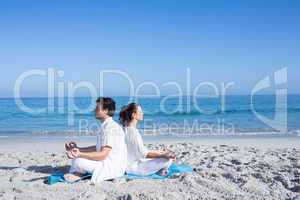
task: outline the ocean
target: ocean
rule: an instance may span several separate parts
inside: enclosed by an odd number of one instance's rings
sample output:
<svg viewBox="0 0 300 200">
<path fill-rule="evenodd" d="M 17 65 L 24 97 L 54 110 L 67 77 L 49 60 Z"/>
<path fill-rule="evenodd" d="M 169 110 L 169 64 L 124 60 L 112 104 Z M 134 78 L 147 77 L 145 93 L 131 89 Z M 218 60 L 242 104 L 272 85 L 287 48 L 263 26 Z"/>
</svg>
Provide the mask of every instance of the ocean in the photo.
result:
<svg viewBox="0 0 300 200">
<path fill-rule="evenodd" d="M 287 106 L 286 110 L 281 109 L 277 109 L 276 99 L 274 95 L 258 95 L 254 97 L 252 103 L 250 95 L 229 95 L 222 98 L 194 97 L 190 96 L 178 97 L 145 97 L 141 98 L 119 97 L 113 97 L 117 104 L 117 109 L 114 118 L 117 122 L 120 108 L 130 102 L 134 101 L 140 104 L 144 112 L 144 120 L 139 124 L 139 128 L 144 134 L 185 136 L 204 135 L 245 135 L 274 134 L 294 134 L 299 135 L 300 131 L 300 95 L 288 95 L 286 104 Z M 21 99 L 5 98 L 0 98 L 0 136 L 3 137 L 27 135 L 48 136 L 85 135 L 93 135 L 95 131 L 99 126 L 99 122 L 94 117 L 95 98 L 85 97 L 76 97 L 74 98 L 25 98 Z M 283 130 L 278 130 L 269 123 L 261 119 L 259 116 L 273 120 L 275 124 L 282 124 Z M 277 114 L 282 115 L 286 111 L 286 124 L 283 118 L 275 120 Z"/>
</svg>

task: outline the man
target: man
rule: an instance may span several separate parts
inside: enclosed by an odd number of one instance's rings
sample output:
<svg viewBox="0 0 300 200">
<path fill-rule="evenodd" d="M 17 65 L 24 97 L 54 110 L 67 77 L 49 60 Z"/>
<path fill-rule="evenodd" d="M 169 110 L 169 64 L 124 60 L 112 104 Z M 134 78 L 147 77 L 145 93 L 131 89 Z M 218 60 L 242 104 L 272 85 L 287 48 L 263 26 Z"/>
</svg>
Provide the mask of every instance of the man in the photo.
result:
<svg viewBox="0 0 300 200">
<path fill-rule="evenodd" d="M 65 145 L 67 152 L 68 157 L 72 160 L 72 165 L 69 173 L 64 176 L 67 181 L 72 182 L 79 180 L 82 175 L 86 173 L 92 173 L 92 182 L 95 183 L 105 180 L 111 179 L 122 176 L 125 172 L 127 161 L 127 154 L 125 140 L 125 135 L 122 128 L 112 118 L 115 112 L 115 102 L 113 99 L 104 97 L 102 98 L 98 98 L 96 102 L 97 104 L 95 110 L 95 117 L 102 122 L 101 127 L 97 133 L 97 145 L 87 147 L 79 148 L 75 142 L 66 143 Z"/>
</svg>

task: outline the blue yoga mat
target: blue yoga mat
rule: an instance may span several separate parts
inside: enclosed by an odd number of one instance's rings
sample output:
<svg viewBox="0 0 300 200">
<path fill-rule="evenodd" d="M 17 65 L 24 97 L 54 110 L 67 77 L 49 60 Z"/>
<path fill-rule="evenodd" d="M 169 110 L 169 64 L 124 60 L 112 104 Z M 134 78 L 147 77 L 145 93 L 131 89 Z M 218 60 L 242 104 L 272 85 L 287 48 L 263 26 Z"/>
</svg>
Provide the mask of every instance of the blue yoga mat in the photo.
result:
<svg viewBox="0 0 300 200">
<path fill-rule="evenodd" d="M 189 173 L 193 171 L 193 168 L 187 165 L 181 165 L 173 164 L 169 167 L 167 176 L 160 176 L 154 173 L 155 174 L 145 175 L 147 176 L 133 174 L 129 173 L 125 174 L 122 178 L 129 179 L 165 179 L 169 178 L 175 174 Z M 52 174 L 52 175 L 48 177 L 48 184 L 52 185 L 53 184 L 60 182 L 64 182 L 69 183 L 64 178 L 64 174 L 62 173 L 55 173 L 57 174 Z M 89 179 L 93 175 L 89 174 L 85 174 L 80 180 L 76 181 L 77 182 L 84 179 Z"/>
<path fill-rule="evenodd" d="M 187 165 L 181 165 L 173 164 L 169 167 L 167 176 L 161 176 L 154 173 L 155 174 L 145 175 L 147 176 L 142 175 L 138 175 L 129 173 L 123 176 L 127 179 L 165 179 L 169 178 L 175 174 L 189 173 L 193 171 L 193 168 Z"/>
<path fill-rule="evenodd" d="M 71 183 L 75 183 L 85 179 L 89 179 L 93 176 L 91 174 L 87 174 L 83 175 L 80 179 L 74 182 L 69 182 L 64 179 L 64 174 L 62 173 L 55 173 L 48 177 L 48 184 L 50 185 L 60 182 Z"/>
</svg>

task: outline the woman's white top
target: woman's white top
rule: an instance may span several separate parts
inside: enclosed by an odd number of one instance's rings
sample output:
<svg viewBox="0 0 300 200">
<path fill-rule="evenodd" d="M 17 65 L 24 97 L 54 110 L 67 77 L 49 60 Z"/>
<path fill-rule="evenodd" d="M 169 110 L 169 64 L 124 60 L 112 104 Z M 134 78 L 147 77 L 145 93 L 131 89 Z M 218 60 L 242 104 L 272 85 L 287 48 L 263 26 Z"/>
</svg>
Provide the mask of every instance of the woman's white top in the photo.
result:
<svg viewBox="0 0 300 200">
<path fill-rule="evenodd" d="M 155 173 L 159 170 L 163 168 L 167 168 L 171 165 L 172 161 L 171 159 L 159 158 L 150 159 L 146 158 L 147 155 L 149 151 L 144 145 L 143 140 L 137 128 L 131 127 L 126 127 L 125 130 L 125 139 L 127 147 L 127 155 L 128 161 L 126 171 L 127 173 L 131 173 L 139 175 L 147 175 Z"/>
<path fill-rule="evenodd" d="M 133 168 L 135 168 L 138 163 L 139 162 L 146 157 L 148 153 L 148 149 L 144 146 L 143 140 L 138 130 L 134 127 L 125 127 L 125 139 L 127 147 L 127 156 L 128 162 L 127 167 L 127 171 Z"/>
</svg>

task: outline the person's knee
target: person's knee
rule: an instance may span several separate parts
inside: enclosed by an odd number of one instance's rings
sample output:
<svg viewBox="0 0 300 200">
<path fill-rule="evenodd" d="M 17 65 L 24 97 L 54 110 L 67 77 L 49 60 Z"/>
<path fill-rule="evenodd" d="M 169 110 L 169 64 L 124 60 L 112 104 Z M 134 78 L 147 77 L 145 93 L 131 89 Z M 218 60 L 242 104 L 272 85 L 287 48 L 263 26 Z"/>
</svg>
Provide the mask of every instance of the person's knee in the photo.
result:
<svg viewBox="0 0 300 200">
<path fill-rule="evenodd" d="M 173 162 L 172 161 L 172 159 L 168 158 L 156 158 L 159 163 Z"/>
<path fill-rule="evenodd" d="M 164 168 L 169 168 L 172 164 L 174 160 L 172 159 L 166 159 L 164 163 Z"/>
<path fill-rule="evenodd" d="M 72 160 L 72 165 L 77 167 L 78 168 L 82 168 L 82 167 L 84 163 L 84 159 L 82 158 L 76 158 Z"/>
</svg>

